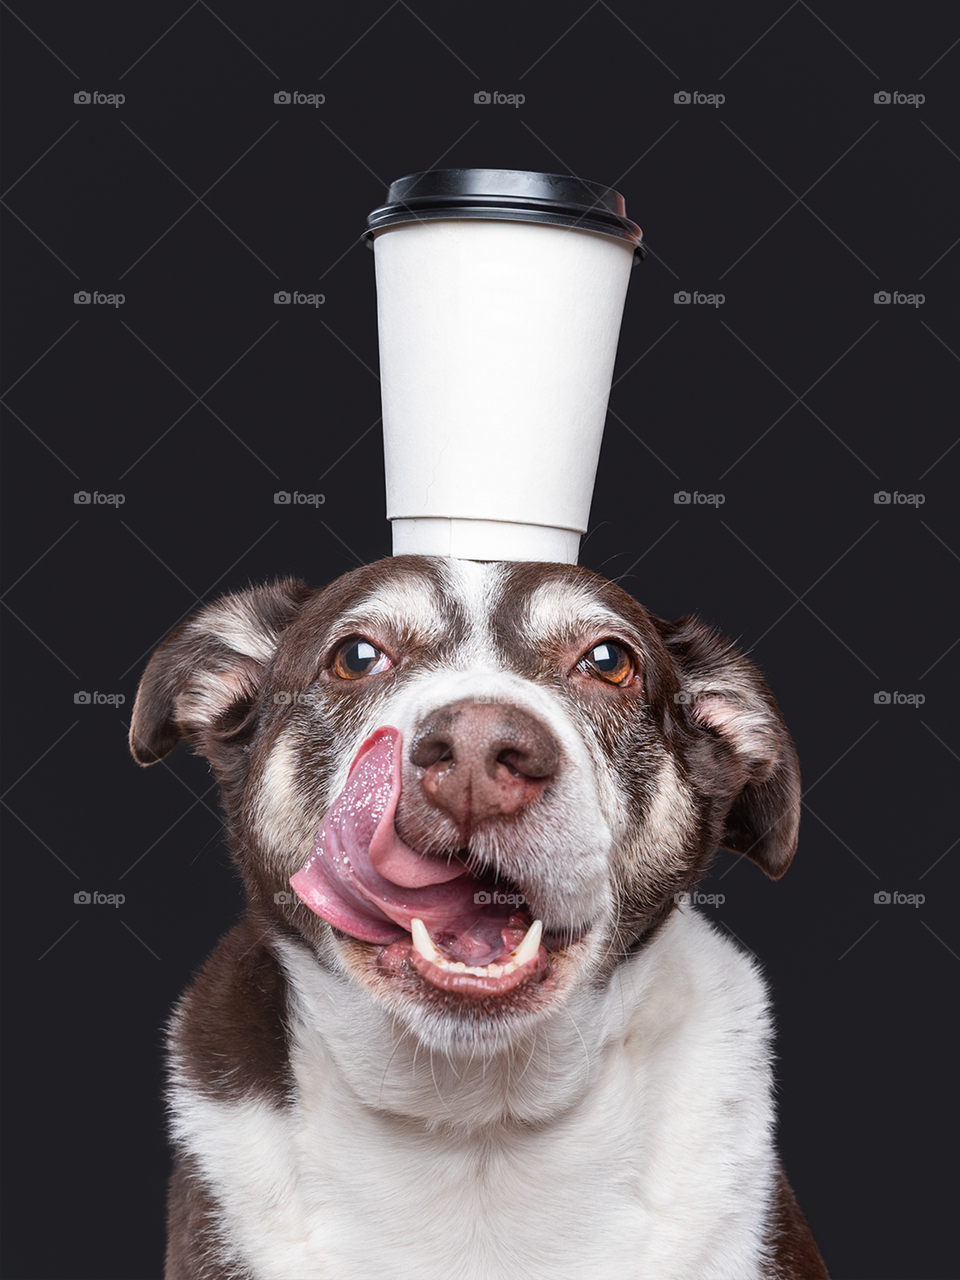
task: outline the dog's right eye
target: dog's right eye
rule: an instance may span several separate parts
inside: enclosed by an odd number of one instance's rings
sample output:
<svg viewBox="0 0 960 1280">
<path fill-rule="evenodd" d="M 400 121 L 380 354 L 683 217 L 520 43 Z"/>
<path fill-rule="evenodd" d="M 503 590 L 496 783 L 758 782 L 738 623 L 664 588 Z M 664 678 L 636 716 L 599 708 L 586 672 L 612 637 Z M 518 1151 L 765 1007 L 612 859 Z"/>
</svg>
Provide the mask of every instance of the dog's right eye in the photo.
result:
<svg viewBox="0 0 960 1280">
<path fill-rule="evenodd" d="M 343 679 L 355 680 L 368 675 L 378 674 L 389 669 L 392 665 L 391 661 L 385 653 L 370 642 L 364 639 L 354 639 L 342 644 L 334 659 L 333 668 L 336 675 Z"/>
</svg>

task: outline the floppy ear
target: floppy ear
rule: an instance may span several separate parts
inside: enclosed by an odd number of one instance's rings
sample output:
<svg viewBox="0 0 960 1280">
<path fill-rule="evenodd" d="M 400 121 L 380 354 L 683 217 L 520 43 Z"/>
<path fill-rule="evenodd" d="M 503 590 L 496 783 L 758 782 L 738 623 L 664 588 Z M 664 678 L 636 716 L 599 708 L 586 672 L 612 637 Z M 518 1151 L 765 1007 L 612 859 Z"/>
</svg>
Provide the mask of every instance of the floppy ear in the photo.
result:
<svg viewBox="0 0 960 1280">
<path fill-rule="evenodd" d="M 697 735 L 708 735 L 725 749 L 713 753 L 713 773 L 721 778 L 719 788 L 711 788 L 729 805 L 720 844 L 755 861 L 771 878 L 777 879 L 788 869 L 797 844 L 800 804 L 800 773 L 795 748 L 770 689 L 754 665 L 735 650 L 731 644 L 692 616 L 670 623 L 659 623 L 680 687 L 674 698 L 690 729 Z"/>
<path fill-rule="evenodd" d="M 201 609 L 169 635 L 153 654 L 141 680 L 133 711 L 129 741 L 134 760 L 145 766 L 158 762 L 184 738 L 191 740 L 202 754 L 208 755 L 214 739 L 241 723 L 260 687 L 264 670 L 273 657 L 282 634 L 312 593 L 302 582 L 288 579 L 227 596 Z"/>
</svg>

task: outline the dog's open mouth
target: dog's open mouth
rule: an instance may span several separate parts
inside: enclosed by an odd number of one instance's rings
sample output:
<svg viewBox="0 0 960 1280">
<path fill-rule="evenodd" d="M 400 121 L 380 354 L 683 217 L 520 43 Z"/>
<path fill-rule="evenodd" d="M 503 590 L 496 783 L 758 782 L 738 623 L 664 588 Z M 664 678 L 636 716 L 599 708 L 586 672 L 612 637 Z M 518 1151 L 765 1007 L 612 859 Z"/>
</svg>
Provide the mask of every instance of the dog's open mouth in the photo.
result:
<svg viewBox="0 0 960 1280">
<path fill-rule="evenodd" d="M 385 948 L 380 957 L 380 966 L 388 972 L 398 971 L 411 964 L 425 980 L 442 990 L 469 996 L 491 996 L 502 995 L 526 982 L 546 976 L 548 961 L 540 940 L 542 927 L 539 921 L 527 928 L 517 915 L 502 931 L 502 948 L 495 959 L 482 966 L 455 959 L 451 953 L 438 947 L 418 917 L 411 920 L 411 941 L 402 940 Z M 439 940 L 443 945 L 447 940 L 442 936 Z M 456 948 L 457 942 L 455 938 L 451 941 Z"/>
<path fill-rule="evenodd" d="M 306 865 L 289 881 L 301 900 L 336 929 L 356 939 L 383 946 L 379 964 L 388 973 L 414 968 L 431 986 L 466 996 L 487 997 L 503 994 L 527 982 L 543 979 L 549 970 L 549 957 L 541 942 L 542 924 L 532 919 L 519 888 L 489 873 L 474 874 L 459 856 L 440 858 L 421 855 L 401 842 L 393 823 L 400 792 L 402 737 L 396 729 L 381 726 L 364 742 L 350 769 L 346 785 L 321 826 Z"/>
</svg>

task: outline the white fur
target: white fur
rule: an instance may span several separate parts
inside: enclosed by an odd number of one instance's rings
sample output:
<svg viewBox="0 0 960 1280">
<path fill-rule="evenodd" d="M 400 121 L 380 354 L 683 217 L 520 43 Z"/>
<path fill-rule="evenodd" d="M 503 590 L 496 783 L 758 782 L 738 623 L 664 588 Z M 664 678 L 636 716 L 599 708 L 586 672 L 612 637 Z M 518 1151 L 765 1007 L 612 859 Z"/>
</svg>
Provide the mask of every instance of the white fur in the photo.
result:
<svg viewBox="0 0 960 1280">
<path fill-rule="evenodd" d="M 393 724 L 408 742 L 429 714 L 462 698 L 509 703 L 538 720 L 553 736 L 562 760 L 548 800 L 502 833 L 477 834 L 470 849 L 524 886 L 530 907 L 549 927 L 590 926 L 575 956 L 573 977 L 537 1011 L 480 1024 L 450 1016 L 439 1003 L 382 999 L 331 937 L 320 943 L 323 965 L 306 942 L 271 934 L 287 978 L 292 1086 L 287 1103 L 218 1100 L 196 1087 L 177 1055 L 178 1019 L 171 1036 L 173 1134 L 182 1152 L 192 1158 L 218 1207 L 219 1264 L 227 1275 L 255 1280 L 759 1280 L 772 1274 L 766 1258 L 770 1205 L 776 1176 L 767 994 L 755 964 L 693 911 L 678 910 L 644 948 L 617 965 L 601 989 L 595 979 L 615 932 L 618 878 L 655 887 L 681 875 L 696 817 L 694 793 L 667 749 L 649 742 L 645 821 L 637 831 L 620 780 L 588 717 L 548 686 L 506 669 L 491 624 L 504 583 L 504 567 L 445 560 L 440 593 L 458 602 L 467 633 L 435 661 L 371 691 L 339 740 L 326 796 L 308 784 L 315 707 L 300 702 L 252 781 L 247 803 L 260 846 L 282 878 L 299 868 L 332 796 L 340 792 L 357 749 L 377 725 Z M 584 586 L 546 583 L 533 593 L 520 628 L 534 650 L 563 635 L 629 636 L 629 628 Z M 441 642 L 437 588 L 414 577 L 380 585 L 346 616 L 331 620 L 330 636 L 407 627 L 424 642 Z M 769 753 L 770 717 L 754 708 L 733 671 L 687 689 L 700 717 L 722 731 L 749 764 Z M 277 641 L 230 607 L 204 623 L 238 653 L 264 663 Z M 216 698 L 216 678 L 194 691 L 203 711 Z"/>
<path fill-rule="evenodd" d="M 337 618 L 337 629 L 345 634 L 355 631 L 364 632 L 369 628 L 391 631 L 400 618 L 414 627 L 427 642 L 442 638 L 443 629 L 436 591 L 429 583 L 419 578 L 405 577 L 383 583 L 359 602 L 352 611 Z"/>
<path fill-rule="evenodd" d="M 172 1092 L 175 1137 L 195 1159 L 223 1209 L 224 1261 L 261 1280 L 761 1280 L 767 1207 L 774 1176 L 768 1012 L 765 988 L 754 964 L 692 911 L 679 911 L 643 951 L 617 969 L 603 994 L 583 990 L 510 1051 L 488 1062 L 428 1054 L 356 985 L 323 971 L 305 948 L 283 941 L 281 951 L 292 994 L 291 1040 L 295 1090 L 285 1110 L 261 1101 L 225 1102 L 203 1098 L 182 1075 Z"/>
<path fill-rule="evenodd" d="M 241 596 L 226 596 L 201 611 L 188 625 L 188 630 L 198 635 L 213 634 L 235 652 L 264 664 L 268 662 L 276 648 L 279 637 L 277 633 L 267 628 L 260 617 L 253 619 Z"/>
<path fill-rule="evenodd" d="M 526 631 L 533 645 L 542 645 L 548 643 L 565 630 L 594 629 L 598 641 L 607 636 L 617 636 L 624 632 L 624 620 L 612 610 L 604 606 L 586 584 L 577 586 L 568 582 L 551 581 L 541 584 L 531 595 L 526 612 Z"/>
<path fill-rule="evenodd" d="M 316 815 L 306 811 L 298 793 L 299 766 L 293 732 L 288 732 L 280 737 L 267 758 L 262 776 L 254 793 L 254 804 L 257 828 L 265 851 L 280 863 L 292 859 L 302 865 L 310 850 L 319 824 Z"/>
<path fill-rule="evenodd" d="M 425 712 L 467 697 L 507 703 L 531 714 L 552 733 L 567 763 L 554 786 L 550 806 L 544 805 L 522 825 L 522 833 L 506 841 L 495 832 L 478 834 L 473 846 L 503 874 L 523 880 L 531 907 L 549 927 L 579 924 L 613 914 L 609 877 L 614 824 L 620 819 L 619 798 L 605 782 L 603 770 L 569 716 L 549 692 L 511 672 L 482 663 L 482 640 L 473 639 L 474 659 L 468 667 L 430 673 L 407 681 L 394 699 L 380 707 L 408 742 Z"/>
<path fill-rule="evenodd" d="M 660 764 L 656 785 L 646 817 L 643 843 L 633 853 L 634 860 L 667 874 L 674 873 L 684 864 L 683 850 L 687 834 L 695 821 L 694 797 L 689 784 L 684 783 L 671 756 L 664 754 Z"/>
<path fill-rule="evenodd" d="M 502 566 L 452 560 L 443 564 L 446 594 L 459 602 L 468 626 L 467 636 L 449 651 L 442 668 L 408 673 L 391 695 L 371 700 L 365 718 L 357 724 L 354 739 L 341 754 L 332 781 L 334 796 L 342 789 L 351 763 L 364 740 L 381 724 L 393 725 L 408 743 L 427 713 L 466 697 L 510 704 L 530 713 L 554 735 L 566 764 L 553 791 L 552 801 L 524 824 L 511 843 L 493 833 L 477 837 L 475 851 L 503 874 L 523 881 L 531 907 L 547 926 L 561 928 L 612 920 L 615 910 L 609 877 L 614 833 L 625 821 L 624 801 L 612 777 L 559 700 L 548 689 L 505 669 L 489 625 L 504 572 Z M 323 807 L 312 813 L 297 795 L 298 762 L 296 733 L 291 727 L 277 740 L 256 783 L 254 809 L 263 847 L 292 873 L 301 867 L 323 815 Z M 423 637 L 434 638 L 439 610 L 429 585 L 409 578 L 381 585 L 337 623 L 337 632 L 348 634 L 402 619 Z M 562 614 L 564 623 L 579 617 L 588 602 L 577 595 Z M 539 609 L 543 625 L 548 626 L 549 602 Z M 605 614 L 602 629 L 613 625 Z"/>
</svg>

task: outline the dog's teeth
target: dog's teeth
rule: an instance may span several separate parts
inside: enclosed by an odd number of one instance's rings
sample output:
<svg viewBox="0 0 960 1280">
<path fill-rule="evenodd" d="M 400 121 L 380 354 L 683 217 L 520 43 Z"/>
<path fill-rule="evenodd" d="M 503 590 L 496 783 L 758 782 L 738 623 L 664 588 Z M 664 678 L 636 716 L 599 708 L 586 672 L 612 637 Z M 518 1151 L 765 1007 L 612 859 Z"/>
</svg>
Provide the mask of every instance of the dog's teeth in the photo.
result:
<svg viewBox="0 0 960 1280">
<path fill-rule="evenodd" d="M 534 922 L 519 945 L 512 954 L 514 962 L 519 966 L 531 961 L 538 953 L 543 929 L 542 920 Z"/>
<path fill-rule="evenodd" d="M 427 960 L 437 963 L 442 960 L 441 954 L 434 945 L 422 920 L 414 917 L 411 921 L 411 932 L 414 948 Z"/>
<path fill-rule="evenodd" d="M 479 977 L 498 977 L 510 974 L 537 955 L 543 928 L 541 921 L 536 921 L 530 928 L 519 946 L 512 954 L 509 960 L 502 965 L 495 963 L 485 966 L 473 966 L 460 961 L 453 961 L 444 956 L 435 946 L 422 920 L 412 917 L 410 928 L 413 946 L 420 955 L 437 966 L 453 973 L 464 973 Z"/>
</svg>

